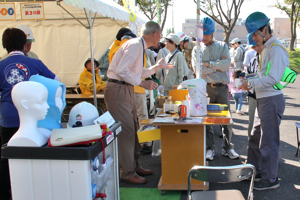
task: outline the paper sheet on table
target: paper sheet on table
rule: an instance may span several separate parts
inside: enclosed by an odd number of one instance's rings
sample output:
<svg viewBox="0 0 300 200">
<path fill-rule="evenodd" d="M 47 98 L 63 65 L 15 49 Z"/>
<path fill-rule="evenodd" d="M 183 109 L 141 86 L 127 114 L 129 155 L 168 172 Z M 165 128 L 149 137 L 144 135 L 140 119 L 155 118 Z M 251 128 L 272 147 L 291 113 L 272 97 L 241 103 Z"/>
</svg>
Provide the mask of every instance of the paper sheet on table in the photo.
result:
<svg viewBox="0 0 300 200">
<path fill-rule="evenodd" d="M 174 120 L 174 118 L 173 117 L 169 117 L 161 118 L 163 117 L 158 117 L 152 122 L 155 123 L 175 123 Z"/>
<path fill-rule="evenodd" d="M 176 125 L 177 124 L 182 124 L 180 123 L 185 124 L 195 123 L 198 124 L 203 124 L 205 121 L 205 117 L 191 117 L 189 118 L 184 119 L 186 120 L 181 121 L 175 120 Z"/>
</svg>

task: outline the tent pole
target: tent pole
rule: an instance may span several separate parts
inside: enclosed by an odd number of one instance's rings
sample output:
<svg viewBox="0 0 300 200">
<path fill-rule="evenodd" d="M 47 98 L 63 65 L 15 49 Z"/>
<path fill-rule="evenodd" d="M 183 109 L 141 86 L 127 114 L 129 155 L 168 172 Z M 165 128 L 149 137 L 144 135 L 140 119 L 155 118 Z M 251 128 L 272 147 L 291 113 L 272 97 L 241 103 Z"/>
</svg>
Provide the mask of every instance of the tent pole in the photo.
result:
<svg viewBox="0 0 300 200">
<path fill-rule="evenodd" d="M 94 56 L 93 45 L 93 37 L 92 30 L 93 26 L 92 22 L 91 11 L 89 11 L 89 24 L 90 40 L 90 45 L 91 59 L 92 71 L 93 83 L 93 87 L 94 103 L 95 107 L 98 108 L 97 105 L 96 87 L 95 74 Z"/>
<path fill-rule="evenodd" d="M 80 21 L 79 20 L 78 18 L 77 18 L 62 6 L 61 5 L 59 1 L 57 1 L 57 5 L 59 6 L 70 15 L 74 18 L 73 19 L 77 20 L 80 24 L 86 28 L 88 27 L 86 26 Z"/>
<path fill-rule="evenodd" d="M 200 28 L 200 0 L 197 0 L 197 13 L 196 17 L 197 21 L 196 36 L 197 44 L 196 59 L 197 67 L 196 65 L 195 72 L 196 73 L 197 73 L 197 69 L 196 69 L 198 66 L 199 68 L 199 74 L 196 74 L 196 77 L 200 76 L 199 77 L 201 80 L 202 71 L 202 67 L 200 62 L 202 62 L 202 60 L 200 60 L 200 42 L 202 41 L 199 41 L 199 39 L 200 35 L 202 34 L 197 31 L 203 31 Z"/>
</svg>

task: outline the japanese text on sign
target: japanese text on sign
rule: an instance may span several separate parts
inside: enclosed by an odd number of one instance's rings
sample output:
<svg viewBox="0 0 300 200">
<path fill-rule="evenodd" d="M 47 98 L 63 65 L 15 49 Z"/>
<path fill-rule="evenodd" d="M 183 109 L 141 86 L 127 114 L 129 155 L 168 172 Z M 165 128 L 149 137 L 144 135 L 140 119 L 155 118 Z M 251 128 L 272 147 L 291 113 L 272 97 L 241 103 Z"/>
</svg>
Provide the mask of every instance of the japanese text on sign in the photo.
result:
<svg viewBox="0 0 300 200">
<path fill-rule="evenodd" d="M 15 11 L 15 7 L 14 3 L 0 3 L 0 19 L 1 21 L 8 20 L 15 20 L 16 18 Z"/>
<path fill-rule="evenodd" d="M 21 8 L 21 19 L 24 20 L 37 20 L 44 19 L 44 4 L 42 3 L 22 3 L 20 4 Z"/>
</svg>

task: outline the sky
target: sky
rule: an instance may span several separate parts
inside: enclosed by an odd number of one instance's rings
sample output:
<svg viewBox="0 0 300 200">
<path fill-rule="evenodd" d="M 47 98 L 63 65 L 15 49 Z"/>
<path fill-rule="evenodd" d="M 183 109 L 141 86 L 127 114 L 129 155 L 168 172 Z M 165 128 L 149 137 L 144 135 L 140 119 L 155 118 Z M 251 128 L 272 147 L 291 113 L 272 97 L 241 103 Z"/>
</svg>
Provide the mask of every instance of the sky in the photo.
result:
<svg viewBox="0 0 300 200">
<path fill-rule="evenodd" d="M 184 23 L 186 18 L 187 19 L 195 19 L 196 17 L 196 5 L 193 0 L 174 0 L 174 6 L 172 10 L 172 6 L 168 8 L 168 14 L 166 23 L 164 29 L 164 36 L 168 28 L 172 28 L 172 14 L 173 12 L 174 20 L 174 25 L 175 33 L 181 31 L 182 29 L 182 23 Z M 253 12 L 257 11 L 264 12 L 271 20 L 272 21 L 275 17 L 280 18 L 288 18 L 288 16 L 284 13 L 282 13 L 279 9 L 270 7 L 272 5 L 277 1 L 275 0 L 245 0 L 243 4 L 242 3 L 241 11 L 239 17 L 245 20 L 249 14 L 250 15 Z M 204 13 L 200 13 L 201 18 L 205 16 L 205 14 Z M 283 0 L 279 0 L 279 2 L 283 2 Z M 224 1 L 226 0 L 221 0 Z"/>
</svg>

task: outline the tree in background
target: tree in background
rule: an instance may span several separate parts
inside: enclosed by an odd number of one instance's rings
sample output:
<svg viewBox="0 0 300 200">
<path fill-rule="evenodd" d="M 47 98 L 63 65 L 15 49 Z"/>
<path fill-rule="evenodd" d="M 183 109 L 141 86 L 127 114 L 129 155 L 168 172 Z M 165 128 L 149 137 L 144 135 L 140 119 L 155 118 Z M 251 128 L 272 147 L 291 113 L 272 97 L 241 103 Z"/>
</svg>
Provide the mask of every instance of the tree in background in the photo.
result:
<svg viewBox="0 0 300 200">
<path fill-rule="evenodd" d="M 136 0 L 136 6 L 138 6 L 139 10 L 150 20 L 154 20 L 155 17 L 159 17 L 156 15 L 158 14 L 157 10 L 157 0 Z M 161 17 L 162 24 L 161 25 L 162 31 L 166 22 L 168 7 L 172 5 L 171 4 L 172 0 L 159 0 L 159 1 L 161 4 L 161 15 L 163 15 L 163 17 Z M 122 0 L 114 0 L 114 1 L 123 6 L 124 6 Z"/>
<path fill-rule="evenodd" d="M 294 46 L 295 41 L 297 36 L 296 32 L 296 28 L 299 20 L 300 6 L 300 0 L 284 0 L 284 4 L 277 1 L 277 3 L 273 6 L 283 11 L 289 16 L 291 25 L 291 39 L 289 49 L 291 51 L 295 51 Z"/>
<path fill-rule="evenodd" d="M 219 24 L 223 27 L 224 31 L 223 33 L 224 37 L 223 41 L 227 43 L 228 45 L 230 35 L 234 27 L 239 16 L 241 7 L 244 1 L 245 0 L 231 0 L 229 3 L 229 0 L 222 0 L 222 4 L 220 0 L 206 0 L 200 2 L 200 10 L 215 21 L 215 22 Z M 194 0 L 195 4 L 196 3 L 198 1 Z"/>
<path fill-rule="evenodd" d="M 166 35 L 169 35 L 171 33 L 175 33 L 174 30 L 174 28 L 168 28 L 166 32 Z"/>
</svg>

